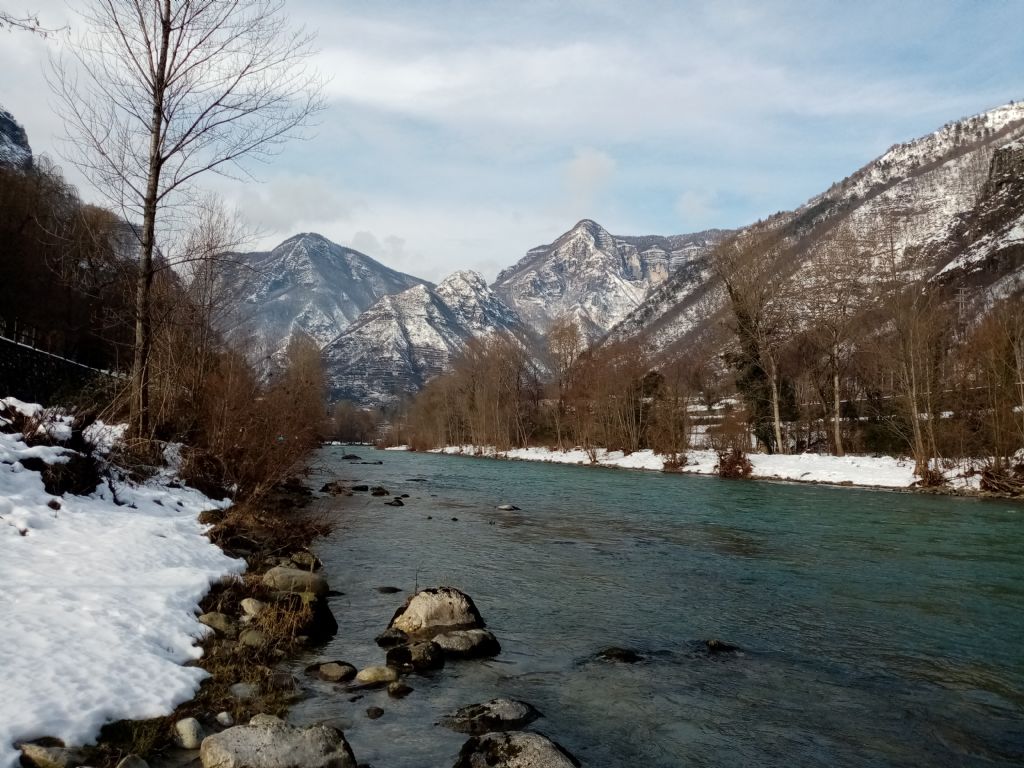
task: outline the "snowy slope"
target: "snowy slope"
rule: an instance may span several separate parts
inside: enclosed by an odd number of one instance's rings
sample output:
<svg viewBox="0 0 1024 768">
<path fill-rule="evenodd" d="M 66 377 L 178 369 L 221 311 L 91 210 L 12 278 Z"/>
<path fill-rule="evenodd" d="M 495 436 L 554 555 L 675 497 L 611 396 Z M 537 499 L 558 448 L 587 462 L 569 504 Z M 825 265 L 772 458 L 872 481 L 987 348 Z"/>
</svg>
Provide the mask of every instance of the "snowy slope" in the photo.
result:
<svg viewBox="0 0 1024 768">
<path fill-rule="evenodd" d="M 572 318 L 591 341 L 596 340 L 643 302 L 652 288 L 665 282 L 678 268 L 703 255 L 724 233 L 715 231 L 672 237 L 615 237 L 592 220 L 582 220 L 551 244 L 531 249 L 521 261 L 499 274 L 492 287 L 523 319 L 536 333 L 543 334 L 555 319 L 562 317 Z"/>
<path fill-rule="evenodd" d="M 32 151 L 28 141 L 26 133 L 21 125 L 16 122 L 12 114 L 0 107 L 0 165 L 4 165 L 24 169 L 31 167 L 33 159 Z"/>
<path fill-rule="evenodd" d="M 823 235 L 839 224 L 847 228 L 862 244 L 862 253 L 877 255 L 891 248 L 898 268 L 909 276 L 927 277 L 961 269 L 967 263 L 993 265 L 992 248 L 1003 253 L 1019 239 L 1024 196 L 1001 195 L 998 215 L 981 215 L 982 208 L 995 206 L 987 192 L 995 157 L 1024 138 L 1024 104 L 1016 103 L 955 122 L 921 138 L 895 146 L 875 160 L 794 211 L 777 214 L 762 225 L 782 231 L 796 252 L 792 278 L 799 284 L 805 271 L 813 270 L 824 249 Z M 724 294 L 712 274 L 710 260 L 694 259 L 690 269 L 677 272 L 611 331 L 610 336 L 619 340 L 643 334 L 659 351 L 688 343 L 698 335 L 711 332 L 724 302 Z M 1005 279 L 1014 280 L 1022 264 L 1004 258 L 995 269 L 971 283 L 980 290 Z M 968 238 L 964 233 L 974 223 Z"/>
<path fill-rule="evenodd" d="M 104 724 L 121 719 L 145 719 L 169 714 L 177 704 L 192 698 L 207 673 L 199 667 L 182 665 L 201 656 L 196 640 L 210 631 L 197 621 L 198 603 L 215 581 L 243 570 L 245 562 L 231 559 L 210 542 L 197 518 L 201 511 L 225 505 L 159 475 L 143 485 L 116 482 L 116 496 L 107 484 L 88 497 L 66 494 L 57 498 L 46 492 L 40 474 L 23 466 L 30 458 L 56 464 L 67 460 L 65 448 L 27 445 L 20 434 L 0 433 L 0 583 L 3 587 L 3 620 L 0 624 L 0 668 L 3 682 L 0 700 L 0 768 L 14 768 L 19 762 L 13 743 L 51 735 L 71 745 L 90 744 Z M 35 415 L 42 409 L 7 398 L 0 406 Z M 55 435 L 70 429 L 58 421 L 45 429 Z M 11 424 L 0 414 L 0 428 Z M 97 431 L 100 438 L 111 429 Z"/>
<path fill-rule="evenodd" d="M 234 255 L 222 278 L 236 300 L 225 330 L 236 339 L 254 335 L 257 346 L 272 354 L 283 350 L 294 331 L 302 331 L 309 335 L 322 347 L 336 337 L 352 321 L 383 296 L 399 292 L 426 282 L 391 269 L 359 252 L 336 244 L 317 234 L 304 232 L 288 239 L 270 251 Z"/>
<path fill-rule="evenodd" d="M 416 392 L 431 378 L 446 370 L 452 357 L 460 353 L 470 339 L 505 331 L 525 340 L 528 332 L 515 313 L 497 297 L 480 274 L 470 271 L 458 271 L 433 288 L 421 284 L 398 294 L 382 298 L 325 348 L 324 357 L 332 399 L 344 399 L 366 405 L 386 405 Z"/>
</svg>

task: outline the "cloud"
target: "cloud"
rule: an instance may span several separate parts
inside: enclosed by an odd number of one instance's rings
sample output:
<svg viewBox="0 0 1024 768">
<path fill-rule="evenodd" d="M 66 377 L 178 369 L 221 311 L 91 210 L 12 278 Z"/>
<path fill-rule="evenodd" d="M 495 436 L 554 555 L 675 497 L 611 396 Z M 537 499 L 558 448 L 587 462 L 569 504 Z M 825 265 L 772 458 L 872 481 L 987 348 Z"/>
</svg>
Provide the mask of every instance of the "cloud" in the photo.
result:
<svg viewBox="0 0 1024 768">
<path fill-rule="evenodd" d="M 711 226 L 712 219 L 718 212 L 715 203 L 715 193 L 695 190 L 690 189 L 683 192 L 677 199 L 675 208 L 681 219 L 685 231 L 696 231 Z"/>
<path fill-rule="evenodd" d="M 583 148 L 575 151 L 574 156 L 564 167 L 564 177 L 570 200 L 570 210 L 581 217 L 589 216 L 599 197 L 613 177 L 616 167 L 616 161 L 608 153 L 592 148 Z"/>
<path fill-rule="evenodd" d="M 222 192 L 235 206 L 246 221 L 256 230 L 269 236 L 288 236 L 314 225 L 321 226 L 349 220 L 363 205 L 360 201 L 342 194 L 328 179 L 311 175 L 282 173 L 274 176 L 266 183 L 226 184 Z"/>
</svg>

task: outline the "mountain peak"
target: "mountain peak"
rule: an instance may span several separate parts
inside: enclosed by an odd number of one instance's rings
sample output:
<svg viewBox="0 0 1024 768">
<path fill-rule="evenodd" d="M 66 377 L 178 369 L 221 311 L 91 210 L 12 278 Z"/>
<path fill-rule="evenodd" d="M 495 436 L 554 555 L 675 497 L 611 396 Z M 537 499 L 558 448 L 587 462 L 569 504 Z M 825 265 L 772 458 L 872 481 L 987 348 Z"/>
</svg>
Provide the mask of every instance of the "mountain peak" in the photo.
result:
<svg viewBox="0 0 1024 768">
<path fill-rule="evenodd" d="M 478 293 L 484 292 L 488 290 L 487 282 L 481 274 L 473 270 L 458 270 L 448 276 L 437 285 L 438 290 L 446 288 L 454 289 L 458 290 L 464 287 Z"/>
</svg>

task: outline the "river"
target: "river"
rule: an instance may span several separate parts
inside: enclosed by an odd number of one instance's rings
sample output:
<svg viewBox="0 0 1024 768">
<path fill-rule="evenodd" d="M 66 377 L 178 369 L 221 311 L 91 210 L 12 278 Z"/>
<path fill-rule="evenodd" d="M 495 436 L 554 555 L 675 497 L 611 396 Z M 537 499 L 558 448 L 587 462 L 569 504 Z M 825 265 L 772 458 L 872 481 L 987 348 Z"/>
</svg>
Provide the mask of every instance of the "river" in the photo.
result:
<svg viewBox="0 0 1024 768">
<path fill-rule="evenodd" d="M 465 737 L 433 724 L 446 711 L 501 695 L 528 700 L 545 715 L 531 727 L 560 742 L 587 766 L 1010 766 L 1024 762 L 1024 506 L 1016 503 L 443 456 L 330 446 L 320 452 L 317 484 L 330 479 L 385 485 L 393 494 L 411 494 L 402 508 L 362 493 L 323 502 L 338 522 L 317 549 L 332 587 L 344 593 L 330 602 L 341 628 L 331 645 L 295 662 L 295 670 L 315 659 L 342 659 L 360 667 L 384 662 L 374 641 L 405 596 L 379 593 L 377 587 L 457 586 L 471 595 L 504 649 L 495 660 L 452 663 L 431 678 L 408 677 L 415 692 L 400 701 L 374 690 L 357 700 L 328 683 L 309 683 L 313 694 L 293 707 L 289 718 L 301 724 L 328 719 L 343 727 L 359 761 L 378 768 L 451 767 Z M 595 660 L 595 653 L 608 645 L 635 648 L 645 659 L 633 665 Z M 702 642 L 713 637 L 740 646 L 742 653 L 707 656 Z M 350 449 L 383 465 L 351 464 L 340 459 Z M 386 710 L 379 720 L 365 717 L 370 705 Z M 517 513 L 496 510 L 504 502 L 522 507 Z"/>
</svg>

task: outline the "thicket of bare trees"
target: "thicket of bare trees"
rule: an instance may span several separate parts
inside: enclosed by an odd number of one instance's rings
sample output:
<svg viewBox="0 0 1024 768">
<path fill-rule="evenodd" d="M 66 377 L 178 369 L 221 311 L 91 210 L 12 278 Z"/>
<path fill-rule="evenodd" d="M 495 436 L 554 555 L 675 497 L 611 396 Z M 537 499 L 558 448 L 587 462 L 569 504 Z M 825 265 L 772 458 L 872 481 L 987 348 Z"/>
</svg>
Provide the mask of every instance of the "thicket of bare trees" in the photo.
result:
<svg viewBox="0 0 1024 768">
<path fill-rule="evenodd" d="M 900 221 L 893 217 L 872 236 L 857 236 L 842 226 L 819 237 L 814 258 L 808 261 L 777 233 L 761 229 L 724 243 L 712 257 L 726 297 L 717 336 L 695 341 L 680 353 L 652 355 L 641 342 L 605 343 L 586 350 L 570 320 L 556 321 L 547 339 L 547 360 L 535 371 L 516 342 L 499 337 L 474 345 L 449 374 L 434 380 L 415 401 L 395 438 L 421 448 L 449 445 L 493 446 L 500 450 L 527 445 L 583 449 L 595 457 L 597 448 L 630 452 L 648 447 L 665 456 L 666 469 L 682 465 L 691 446 L 716 449 L 742 477 L 747 466 L 741 454 L 756 448 L 770 452 L 886 453 L 911 456 L 922 485 L 942 482 L 942 473 L 965 458 L 983 461 L 984 487 L 1005 492 L 1024 491 L 1024 468 L 1019 451 L 1024 447 L 1024 297 L 1018 293 L 961 314 L 954 293 L 927 278 L 916 251 L 904 248 Z"/>
</svg>

